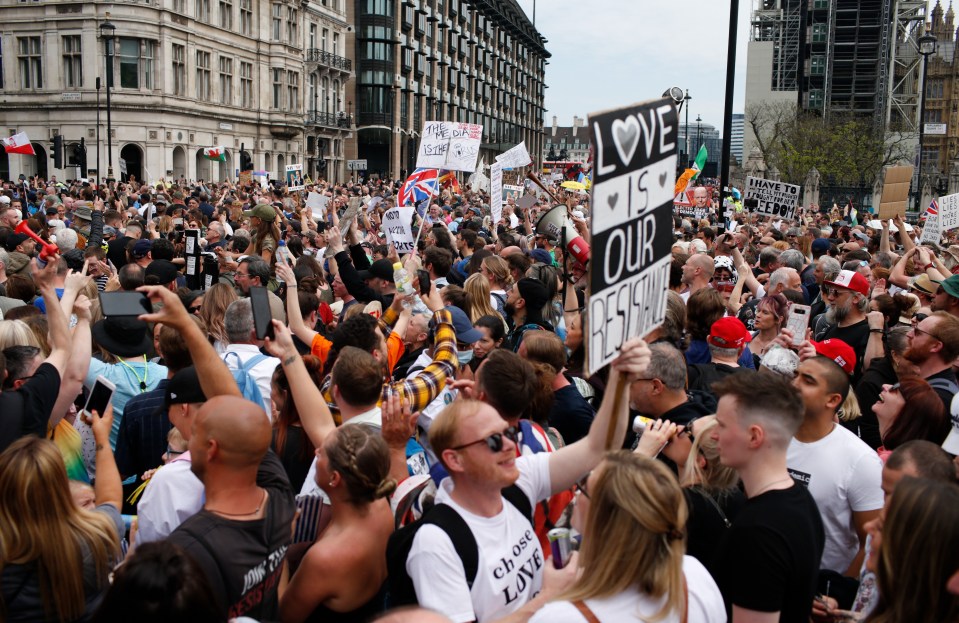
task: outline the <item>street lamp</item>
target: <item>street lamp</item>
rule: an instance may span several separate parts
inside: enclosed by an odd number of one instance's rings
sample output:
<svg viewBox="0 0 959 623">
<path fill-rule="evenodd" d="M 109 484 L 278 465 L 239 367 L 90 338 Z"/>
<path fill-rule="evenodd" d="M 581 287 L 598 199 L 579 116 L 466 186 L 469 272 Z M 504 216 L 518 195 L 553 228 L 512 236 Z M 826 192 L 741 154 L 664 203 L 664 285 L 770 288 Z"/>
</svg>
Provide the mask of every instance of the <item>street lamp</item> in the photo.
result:
<svg viewBox="0 0 959 623">
<path fill-rule="evenodd" d="M 699 113 L 696 120 L 697 122 L 697 155 L 702 143 L 701 138 L 701 116 Z"/>
<path fill-rule="evenodd" d="M 920 90 L 919 140 L 919 150 L 917 164 L 917 178 L 916 201 L 915 207 L 918 212 L 922 208 L 919 204 L 921 199 L 922 185 L 922 171 L 923 143 L 925 119 L 925 97 L 928 63 L 929 57 L 936 52 L 937 44 L 937 38 L 933 35 L 928 33 L 918 38 L 918 51 L 923 57 L 923 69 Z"/>
<path fill-rule="evenodd" d="M 107 122 L 107 141 L 108 163 L 107 182 L 112 181 L 113 177 L 112 160 L 112 129 L 111 106 L 111 88 L 113 85 L 113 62 L 116 26 L 109 21 L 109 13 L 107 13 L 107 19 L 100 26 L 101 37 L 105 42 L 106 64 L 106 100 Z"/>
</svg>

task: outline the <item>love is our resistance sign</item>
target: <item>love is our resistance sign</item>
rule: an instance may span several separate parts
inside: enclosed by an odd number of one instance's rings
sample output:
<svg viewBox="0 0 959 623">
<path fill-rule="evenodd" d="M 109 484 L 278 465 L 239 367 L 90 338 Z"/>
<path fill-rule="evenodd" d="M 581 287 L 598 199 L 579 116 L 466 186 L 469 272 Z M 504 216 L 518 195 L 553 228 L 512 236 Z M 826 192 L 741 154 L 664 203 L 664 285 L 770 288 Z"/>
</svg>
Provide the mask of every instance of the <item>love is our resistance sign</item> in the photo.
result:
<svg viewBox="0 0 959 623">
<path fill-rule="evenodd" d="M 589 370 L 596 371 L 613 360 L 623 342 L 632 337 L 644 335 L 661 324 L 665 316 L 672 244 L 672 219 L 677 159 L 676 150 L 678 115 L 672 100 L 662 99 L 589 115 L 590 136 L 595 156 L 592 195 L 592 216 L 589 315 L 587 342 Z"/>
</svg>

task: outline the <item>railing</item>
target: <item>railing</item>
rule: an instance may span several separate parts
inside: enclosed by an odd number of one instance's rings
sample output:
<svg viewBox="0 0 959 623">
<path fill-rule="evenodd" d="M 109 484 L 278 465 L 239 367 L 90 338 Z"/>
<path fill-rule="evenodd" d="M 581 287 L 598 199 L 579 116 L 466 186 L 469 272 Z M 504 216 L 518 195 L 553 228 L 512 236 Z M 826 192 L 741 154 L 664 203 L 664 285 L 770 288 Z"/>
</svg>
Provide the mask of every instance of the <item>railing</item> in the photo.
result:
<svg viewBox="0 0 959 623">
<path fill-rule="evenodd" d="M 306 125 L 315 125 L 347 129 L 351 127 L 351 115 L 342 112 L 332 113 L 313 111 L 307 111 Z"/>
<path fill-rule="evenodd" d="M 339 56 L 323 50 L 314 48 L 307 49 L 306 61 L 312 63 L 317 63 L 329 67 L 346 71 L 352 71 L 352 60 L 344 57 Z"/>
</svg>

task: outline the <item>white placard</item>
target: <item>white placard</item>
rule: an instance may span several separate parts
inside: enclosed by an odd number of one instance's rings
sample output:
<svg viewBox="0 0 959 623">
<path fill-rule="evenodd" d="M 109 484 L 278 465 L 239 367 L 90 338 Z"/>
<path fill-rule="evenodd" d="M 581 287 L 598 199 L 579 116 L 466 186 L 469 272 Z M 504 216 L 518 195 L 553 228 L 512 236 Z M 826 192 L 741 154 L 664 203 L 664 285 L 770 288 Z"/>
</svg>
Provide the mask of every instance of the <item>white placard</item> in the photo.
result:
<svg viewBox="0 0 959 623">
<path fill-rule="evenodd" d="M 415 239 L 412 233 L 412 221 L 415 208 L 411 207 L 394 207 L 384 213 L 382 225 L 389 243 L 393 244 L 399 254 L 414 252 Z"/>
<path fill-rule="evenodd" d="M 790 220 L 794 220 L 796 209 L 800 200 L 800 186 L 776 181 L 752 177 L 747 177 L 744 199 L 754 199 L 758 200 L 758 207 L 749 210 L 758 214 Z"/>
<path fill-rule="evenodd" d="M 294 191 L 303 190 L 305 187 L 302 171 L 302 164 L 285 165 L 285 178 L 288 191 Z"/>
<path fill-rule="evenodd" d="M 313 218 L 319 220 L 325 219 L 326 206 L 329 200 L 329 197 L 313 191 L 308 194 L 305 204 L 311 210 Z"/>
<path fill-rule="evenodd" d="M 502 187 L 502 171 L 503 167 L 501 163 L 495 162 L 490 167 L 490 203 L 492 222 L 495 226 L 502 218 L 502 208 L 503 204 Z"/>
<path fill-rule="evenodd" d="M 943 233 L 959 228 L 959 193 L 945 196 L 939 199 L 939 230 Z"/>
<path fill-rule="evenodd" d="M 920 240 L 920 244 L 929 243 L 939 244 L 941 237 L 941 233 L 939 227 L 939 219 L 938 215 L 927 215 L 927 217 Z"/>
<path fill-rule="evenodd" d="M 526 166 L 532 162 L 524 141 L 514 147 L 496 157 L 496 161 L 501 163 L 504 168 L 516 168 Z"/>
<path fill-rule="evenodd" d="M 417 168 L 439 169 L 474 172 L 482 138 L 482 125 L 453 122 L 427 121 L 424 125 L 416 164 Z"/>
</svg>

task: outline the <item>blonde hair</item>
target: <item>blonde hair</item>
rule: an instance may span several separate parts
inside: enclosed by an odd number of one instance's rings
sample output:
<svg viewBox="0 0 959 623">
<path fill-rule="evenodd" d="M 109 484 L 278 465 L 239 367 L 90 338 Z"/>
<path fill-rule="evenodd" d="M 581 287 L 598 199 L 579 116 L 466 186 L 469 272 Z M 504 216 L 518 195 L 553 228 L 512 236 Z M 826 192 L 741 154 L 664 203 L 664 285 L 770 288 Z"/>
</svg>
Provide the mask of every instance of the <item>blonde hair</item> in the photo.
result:
<svg viewBox="0 0 959 623">
<path fill-rule="evenodd" d="M 590 492 L 590 502 L 580 555 L 580 566 L 583 572 L 576 584 L 558 598 L 571 601 L 610 597 L 634 588 L 654 599 L 666 597 L 663 607 L 653 615 L 642 613 L 647 621 L 659 621 L 673 613 L 682 614 L 685 597 L 682 563 L 685 550 L 685 527 L 688 513 L 684 495 L 674 475 L 659 461 L 625 451 L 614 451 L 606 454 L 605 459 L 597 468 L 596 481 Z"/>
<path fill-rule="evenodd" d="M 446 467 L 442 456 L 444 451 L 453 447 L 456 443 L 456 437 L 464 419 L 475 415 L 485 403 L 477 400 L 465 399 L 454 401 L 444 408 L 432 423 L 428 433 L 429 443 L 435 454 Z"/>
<path fill-rule="evenodd" d="M 499 316 L 499 313 L 494 309 L 490 303 L 490 287 L 488 279 L 480 273 L 475 273 L 465 280 L 464 289 L 470 320 L 475 323 L 480 318 L 487 315 Z"/>
<path fill-rule="evenodd" d="M 507 288 L 513 282 L 512 275 L 509 269 L 509 265 L 502 257 L 493 255 L 487 257 L 482 260 L 481 264 L 488 272 L 492 274 L 498 283 Z"/>
<path fill-rule="evenodd" d="M 224 319 L 227 308 L 238 299 L 235 289 L 225 283 L 218 283 L 206 291 L 203 298 L 203 303 L 200 309 L 199 318 L 204 322 L 208 334 L 213 341 L 219 341 L 225 344 L 230 342 L 226 332 Z"/>
<path fill-rule="evenodd" d="M 42 345 L 30 327 L 23 321 L 18 319 L 16 320 L 0 320 L 0 351 L 13 346 L 33 346 L 42 350 Z"/>
<path fill-rule="evenodd" d="M 733 469 L 723 465 L 720 461 L 717 441 L 711 438 L 710 431 L 718 425 L 714 416 L 706 416 L 701 419 L 703 423 L 692 444 L 689 455 L 680 478 L 682 486 L 698 486 L 707 491 L 719 493 L 735 488 L 739 480 L 738 473 Z M 698 459 L 700 455 L 705 459 L 706 464 L 704 468 L 700 468 Z"/>
<path fill-rule="evenodd" d="M 41 596 L 48 619 L 73 620 L 83 615 L 86 601 L 83 570 L 85 553 L 93 560 L 99 585 L 105 588 L 109 571 L 119 555 L 119 536 L 111 519 L 104 514 L 80 509 L 73 500 L 62 456 L 53 442 L 30 436 L 22 438 L 12 444 L 0 457 L 0 570 L 4 564 L 37 565 Z"/>
</svg>

